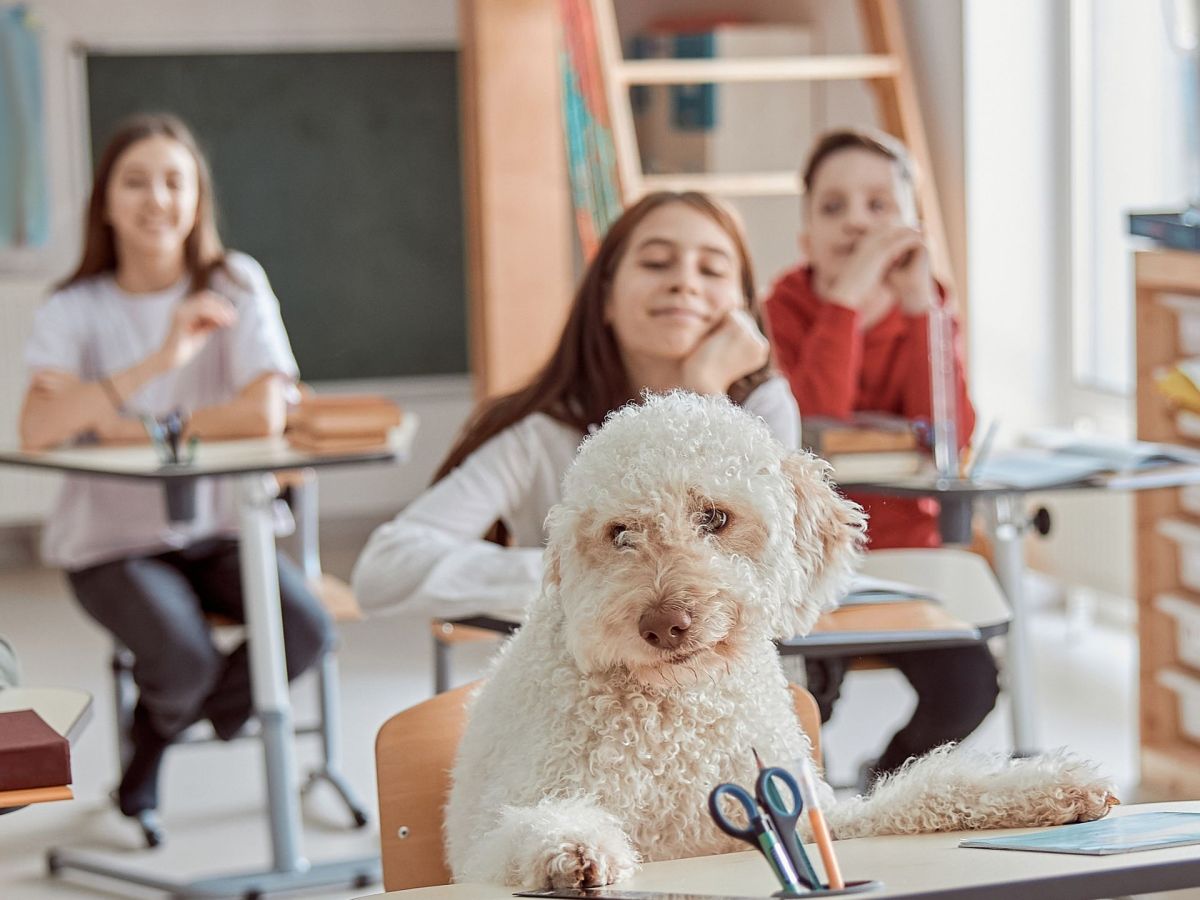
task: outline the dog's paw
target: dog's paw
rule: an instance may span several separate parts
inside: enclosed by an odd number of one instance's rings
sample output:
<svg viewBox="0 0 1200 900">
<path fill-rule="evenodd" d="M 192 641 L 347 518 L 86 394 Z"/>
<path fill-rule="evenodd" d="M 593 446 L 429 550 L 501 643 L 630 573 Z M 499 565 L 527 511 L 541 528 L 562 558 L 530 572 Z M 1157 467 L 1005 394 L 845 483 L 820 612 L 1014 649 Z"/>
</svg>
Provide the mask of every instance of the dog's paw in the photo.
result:
<svg viewBox="0 0 1200 900">
<path fill-rule="evenodd" d="M 1075 812 L 1074 818 L 1068 819 L 1068 822 L 1084 822 L 1096 820 L 1105 817 L 1113 806 L 1120 804 L 1120 800 L 1110 791 L 1110 785 L 1103 783 L 1074 786 L 1065 792 L 1069 808 Z"/>
<path fill-rule="evenodd" d="M 548 885 L 553 888 L 580 888 L 601 886 L 611 884 L 632 874 L 637 864 L 633 858 L 622 858 L 622 854 L 610 852 L 603 849 L 576 842 L 568 842 L 553 852 L 545 862 L 544 869 Z"/>
</svg>

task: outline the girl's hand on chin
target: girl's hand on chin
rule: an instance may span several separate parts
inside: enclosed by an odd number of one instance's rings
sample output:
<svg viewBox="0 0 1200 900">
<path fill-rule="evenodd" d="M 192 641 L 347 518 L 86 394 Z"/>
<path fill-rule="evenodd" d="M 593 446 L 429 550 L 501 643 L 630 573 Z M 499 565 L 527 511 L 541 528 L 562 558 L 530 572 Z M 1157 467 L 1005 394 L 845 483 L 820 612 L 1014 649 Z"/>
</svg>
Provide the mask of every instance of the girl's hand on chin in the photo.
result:
<svg viewBox="0 0 1200 900">
<path fill-rule="evenodd" d="M 186 365 L 202 350 L 215 331 L 233 325 L 237 320 L 237 314 L 232 304 L 219 294 L 205 290 L 189 296 L 176 309 L 170 331 L 160 350 L 167 369 L 175 369 Z"/>
<path fill-rule="evenodd" d="M 725 394 L 730 385 L 765 365 L 769 357 L 769 343 L 749 313 L 743 309 L 733 309 L 701 341 L 683 363 L 681 387 L 703 394 Z"/>
</svg>

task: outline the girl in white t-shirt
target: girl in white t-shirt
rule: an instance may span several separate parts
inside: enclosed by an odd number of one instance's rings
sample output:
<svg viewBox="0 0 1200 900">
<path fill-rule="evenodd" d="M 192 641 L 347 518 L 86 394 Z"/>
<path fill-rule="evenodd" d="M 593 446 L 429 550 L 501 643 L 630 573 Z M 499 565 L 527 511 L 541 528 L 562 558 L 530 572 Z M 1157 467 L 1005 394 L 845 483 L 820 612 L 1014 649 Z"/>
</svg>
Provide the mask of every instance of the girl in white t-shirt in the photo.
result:
<svg viewBox="0 0 1200 900">
<path fill-rule="evenodd" d="M 185 438 L 213 439 L 264 436 L 281 432 L 298 372 L 274 296 L 262 268 L 248 256 L 225 251 L 217 234 L 208 167 L 187 127 L 171 116 L 140 116 L 121 125 L 99 160 L 86 218 L 83 257 L 77 269 L 37 311 L 25 353 L 29 382 L 19 423 L 23 448 L 37 450 L 83 440 L 122 444 L 147 440 L 139 415 L 163 416 L 179 408 L 189 417 Z M 193 520 L 169 522 L 161 486 L 73 476 L 66 478 L 42 540 L 46 563 L 65 569 L 76 597 L 85 610 L 133 651 L 139 696 L 133 722 L 133 751 L 116 793 L 121 812 L 139 819 L 152 844 L 161 838 L 155 820 L 158 772 L 165 749 L 185 727 L 208 717 L 221 738 L 233 737 L 252 713 L 246 647 L 224 654 L 214 646 L 204 615 L 211 612 L 243 620 L 232 489 L 225 479 L 199 480 Z M 331 624 L 295 566 L 281 559 L 280 586 L 289 677 L 295 677 L 319 658 L 331 640 Z"/>
<path fill-rule="evenodd" d="M 751 266 L 739 222 L 722 205 L 699 193 L 651 193 L 625 212 L 609 229 L 577 292 L 562 337 L 549 362 L 525 388 L 485 404 L 472 419 L 436 475 L 434 484 L 393 520 L 375 530 L 354 570 L 354 589 L 363 606 L 377 610 L 404 609 L 445 616 L 519 611 L 536 591 L 542 577 L 543 522 L 550 507 L 560 500 L 560 482 L 585 434 L 611 412 L 648 390 L 688 389 L 703 393 L 724 393 L 766 421 L 777 438 L 793 448 L 800 442 L 799 414 L 787 382 L 771 372 L 768 343 L 763 336 Z"/>
</svg>

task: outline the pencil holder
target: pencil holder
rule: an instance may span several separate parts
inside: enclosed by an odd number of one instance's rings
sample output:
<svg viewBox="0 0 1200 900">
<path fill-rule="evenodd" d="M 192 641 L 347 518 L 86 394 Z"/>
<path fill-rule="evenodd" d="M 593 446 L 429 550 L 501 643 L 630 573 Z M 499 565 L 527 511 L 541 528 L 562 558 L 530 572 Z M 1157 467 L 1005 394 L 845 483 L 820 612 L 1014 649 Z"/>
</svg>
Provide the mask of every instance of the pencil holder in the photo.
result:
<svg viewBox="0 0 1200 900">
<path fill-rule="evenodd" d="M 776 892 L 770 896 L 780 898 L 795 898 L 799 900 L 803 898 L 828 897 L 864 893 L 884 888 L 883 882 L 876 880 L 857 880 L 847 882 L 843 888 L 835 890 L 826 888 L 815 889 L 801 893 L 794 893 L 782 890 Z"/>
<path fill-rule="evenodd" d="M 195 478 L 173 478 L 165 481 L 164 486 L 168 517 L 169 522 L 179 523 L 190 522 L 194 520 L 196 513 L 196 492 L 197 484 Z"/>
</svg>

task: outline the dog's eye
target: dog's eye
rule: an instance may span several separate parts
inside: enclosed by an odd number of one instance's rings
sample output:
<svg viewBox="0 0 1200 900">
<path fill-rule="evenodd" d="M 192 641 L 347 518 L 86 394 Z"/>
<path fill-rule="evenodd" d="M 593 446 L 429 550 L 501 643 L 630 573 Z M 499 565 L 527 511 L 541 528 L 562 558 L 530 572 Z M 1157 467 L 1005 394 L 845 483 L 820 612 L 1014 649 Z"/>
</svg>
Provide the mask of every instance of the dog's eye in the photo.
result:
<svg viewBox="0 0 1200 900">
<path fill-rule="evenodd" d="M 609 531 L 610 540 L 613 545 L 620 548 L 630 546 L 631 534 L 627 526 L 621 523 L 617 523 L 610 526 Z"/>
<path fill-rule="evenodd" d="M 715 534 L 720 532 L 727 526 L 729 519 L 728 513 L 721 509 L 714 507 L 703 510 L 698 516 L 698 527 L 701 532 L 707 534 Z"/>
</svg>

